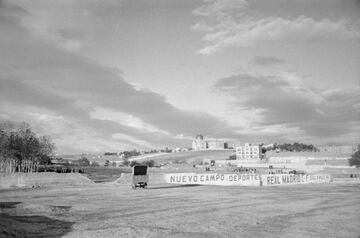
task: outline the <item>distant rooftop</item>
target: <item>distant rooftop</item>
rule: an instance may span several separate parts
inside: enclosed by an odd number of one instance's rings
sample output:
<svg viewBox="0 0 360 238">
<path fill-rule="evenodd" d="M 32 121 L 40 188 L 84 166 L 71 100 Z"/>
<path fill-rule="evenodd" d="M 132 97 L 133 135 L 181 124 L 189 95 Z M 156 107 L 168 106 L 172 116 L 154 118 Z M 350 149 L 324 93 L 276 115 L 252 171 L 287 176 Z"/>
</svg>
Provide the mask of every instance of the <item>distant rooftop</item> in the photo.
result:
<svg viewBox="0 0 360 238">
<path fill-rule="evenodd" d="M 204 138 L 202 134 L 198 134 L 196 137 L 196 139 L 200 139 L 203 140 Z"/>
</svg>

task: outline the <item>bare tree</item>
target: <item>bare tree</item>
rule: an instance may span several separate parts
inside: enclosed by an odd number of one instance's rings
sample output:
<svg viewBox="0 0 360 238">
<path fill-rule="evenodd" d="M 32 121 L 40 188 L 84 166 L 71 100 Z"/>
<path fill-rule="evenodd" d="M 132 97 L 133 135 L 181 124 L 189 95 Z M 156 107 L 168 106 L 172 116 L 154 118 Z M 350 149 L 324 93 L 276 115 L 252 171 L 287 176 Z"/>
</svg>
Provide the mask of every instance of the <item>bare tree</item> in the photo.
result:
<svg viewBox="0 0 360 238">
<path fill-rule="evenodd" d="M 45 157 L 49 158 L 52 154 L 55 146 L 51 141 L 50 137 L 43 136 L 39 137 L 32 131 L 30 125 L 26 123 L 18 123 L 6 121 L 0 123 L 0 158 L 2 167 L 9 166 L 9 162 L 10 160 L 10 168 L 14 165 L 15 169 L 11 168 L 12 172 L 16 171 L 21 172 L 28 172 L 36 170 L 39 163 Z"/>
</svg>

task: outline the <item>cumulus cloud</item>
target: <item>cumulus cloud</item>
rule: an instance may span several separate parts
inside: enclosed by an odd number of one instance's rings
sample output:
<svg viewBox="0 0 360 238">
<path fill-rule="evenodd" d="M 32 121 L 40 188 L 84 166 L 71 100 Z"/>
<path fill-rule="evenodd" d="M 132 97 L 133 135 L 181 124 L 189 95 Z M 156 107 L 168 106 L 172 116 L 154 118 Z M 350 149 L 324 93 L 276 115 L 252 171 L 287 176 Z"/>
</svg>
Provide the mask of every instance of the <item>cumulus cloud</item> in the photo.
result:
<svg viewBox="0 0 360 238">
<path fill-rule="evenodd" d="M 319 91 L 312 88 L 303 83 L 301 77 L 293 73 L 283 73 L 275 75 L 263 75 L 248 73 L 245 73 L 225 78 L 219 79 L 214 86 L 219 91 L 232 96 L 234 100 L 234 106 L 241 110 L 253 110 L 257 109 L 261 118 L 257 123 L 259 128 L 280 125 L 292 128 L 297 128 L 299 134 L 305 137 L 321 138 L 335 136 L 345 135 L 354 131 L 359 123 L 360 113 L 359 102 L 360 104 L 360 88 L 345 88 L 328 91 Z"/>
<path fill-rule="evenodd" d="M 123 146 L 134 144 L 136 140 L 141 141 L 140 147 L 144 145 L 161 146 L 186 145 L 190 141 L 175 137 L 179 134 L 190 136 L 199 131 L 209 135 L 216 133 L 219 128 L 225 128 L 221 133 L 236 135 L 225 123 L 206 113 L 181 110 L 169 103 L 164 96 L 151 91 L 138 88 L 129 83 L 119 74 L 117 69 L 105 67 L 65 49 L 61 46 L 36 34 L 26 25 L 22 24 L 21 20 L 25 13 L 12 10 L 7 6 L 5 20 L 0 22 L 0 29 L 7 34 L 0 34 L 0 49 L 2 56 L 0 60 L 0 99 L 3 105 L 15 105 L 19 111 L 32 109 L 34 114 L 22 114 L 1 105 L 0 112 L 4 117 L 26 120 L 30 118 L 46 118 L 46 116 L 38 117 L 39 111 L 45 110 L 50 115 L 57 117 L 61 116 L 66 123 L 57 125 L 64 127 L 62 137 L 66 138 L 74 127 L 88 129 L 91 134 L 75 133 L 72 140 L 61 140 L 62 148 L 75 146 L 74 141 L 89 141 L 88 150 L 100 150 L 106 147 L 107 140 L 110 149 L 118 145 L 121 150 L 121 144 L 118 137 L 114 139 L 113 134 L 124 134 L 130 137 L 122 137 Z M 96 116 L 96 109 L 107 109 L 107 118 Z M 49 127 L 47 134 L 51 134 L 51 125 L 44 120 L 37 120 L 43 122 L 43 127 Z M 84 142 L 78 148 L 84 148 Z M 98 146 L 95 145 L 98 140 Z"/>
<path fill-rule="evenodd" d="M 355 39 L 360 40 L 360 31 L 358 27 L 345 18 L 335 21 L 325 18 L 319 20 L 303 15 L 295 17 L 265 16 L 260 17 L 255 14 L 252 15 L 246 14 L 241 10 L 247 7 L 244 1 L 230 1 L 223 5 L 220 1 L 212 1 L 204 3 L 206 4 L 193 12 L 202 18 L 199 22 L 193 25 L 191 29 L 204 33 L 202 40 L 208 44 L 203 48 L 199 50 L 197 54 L 207 55 L 221 51 L 225 48 L 230 47 L 250 47 L 262 43 L 270 42 L 273 44 L 278 42 L 288 44 L 305 43 L 309 43 L 321 41 L 333 41 Z M 229 6 L 232 4 L 237 7 L 235 11 Z"/>
</svg>

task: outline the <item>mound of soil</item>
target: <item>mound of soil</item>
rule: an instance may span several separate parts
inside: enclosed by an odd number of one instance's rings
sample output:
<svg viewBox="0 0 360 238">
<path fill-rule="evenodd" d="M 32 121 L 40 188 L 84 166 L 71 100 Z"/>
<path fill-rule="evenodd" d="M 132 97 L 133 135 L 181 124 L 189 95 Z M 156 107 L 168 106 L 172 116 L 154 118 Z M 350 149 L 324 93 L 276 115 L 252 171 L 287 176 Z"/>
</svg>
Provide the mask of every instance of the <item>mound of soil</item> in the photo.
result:
<svg viewBox="0 0 360 238">
<path fill-rule="evenodd" d="M 81 174 L 77 173 L 63 173 L 65 174 L 49 172 L 45 172 L 43 173 L 6 173 L 0 174 L 0 189 L 19 188 L 33 188 L 37 187 L 62 186 L 66 186 L 83 185 L 94 184 L 91 180 Z"/>
<path fill-rule="evenodd" d="M 123 168 L 103 167 L 90 167 L 84 169 L 84 174 L 91 180 L 96 183 L 109 182 L 113 182 L 120 178 L 123 173 L 130 173 L 132 169 L 128 168 Z"/>
</svg>

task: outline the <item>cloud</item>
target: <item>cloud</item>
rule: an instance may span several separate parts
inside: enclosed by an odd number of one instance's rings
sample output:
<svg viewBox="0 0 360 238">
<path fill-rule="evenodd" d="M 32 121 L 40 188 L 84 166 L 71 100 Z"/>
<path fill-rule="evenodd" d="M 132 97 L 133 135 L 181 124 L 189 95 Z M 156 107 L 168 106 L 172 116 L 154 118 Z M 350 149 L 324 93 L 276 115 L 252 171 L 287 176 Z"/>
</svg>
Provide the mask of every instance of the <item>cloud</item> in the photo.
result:
<svg viewBox="0 0 360 238">
<path fill-rule="evenodd" d="M 264 16 L 260 17 L 256 14 L 249 15 L 242 11 L 247 5 L 242 1 L 230 1 L 223 7 L 214 7 L 218 5 L 222 6 L 221 1 L 210 1 L 200 8 L 193 13 L 203 18 L 190 29 L 204 33 L 202 40 L 208 43 L 205 47 L 197 52 L 198 54 L 207 55 L 219 52 L 228 47 L 249 47 L 270 42 L 271 44 L 278 43 L 285 44 L 310 43 L 326 41 L 360 40 L 360 31 L 356 24 L 351 24 L 350 20 L 345 18 L 335 21 L 325 18 L 316 21 L 314 18 L 302 15 L 295 17 Z M 237 7 L 238 11 L 233 11 L 230 6 L 232 3 L 235 7 L 240 5 L 243 7 Z"/>
<path fill-rule="evenodd" d="M 329 138 L 354 132 L 359 124 L 360 112 L 360 88 L 345 88 L 327 91 L 319 91 L 312 88 L 303 83 L 302 77 L 292 73 L 282 73 L 275 75 L 263 75 L 248 73 L 245 73 L 225 78 L 219 79 L 214 86 L 218 91 L 229 95 L 233 98 L 233 106 L 243 113 L 249 111 L 258 110 L 261 119 L 256 122 L 258 128 L 262 128 L 263 133 L 265 128 L 278 127 L 297 128 L 298 134 L 305 138 Z"/>
<path fill-rule="evenodd" d="M 125 126 L 131 127 L 147 132 L 161 133 L 166 135 L 170 135 L 170 133 L 162 130 L 150 124 L 146 123 L 140 118 L 134 116 L 123 112 L 115 111 L 109 109 L 103 108 L 95 108 L 95 110 L 94 111 L 90 113 L 90 117 L 95 119 L 113 121 Z"/>
<path fill-rule="evenodd" d="M 278 58 L 274 57 L 262 56 L 256 56 L 252 61 L 255 65 L 264 66 L 269 66 L 273 65 L 284 64 L 285 62 L 285 60 Z"/>
<path fill-rule="evenodd" d="M 28 25 L 22 23 L 22 19 L 26 13 L 18 10 L 14 11 L 9 8 L 4 18 L 12 20 L 0 21 L 0 30 L 5 33 L 0 35 L 0 50 L 2 54 L 0 61 L 0 98 L 1 102 L 0 113 L 4 117 L 16 118 L 20 120 L 30 120 L 35 123 L 38 129 L 52 135 L 52 122 L 61 128 L 56 136 L 62 148 L 78 147 L 85 150 L 86 145 L 85 141 L 89 142 L 88 150 L 101 150 L 107 148 L 124 148 L 135 143 L 134 137 L 140 142 L 139 147 L 152 145 L 158 147 L 189 144 L 187 137 L 181 138 L 176 137 L 179 133 L 189 137 L 200 131 L 206 135 L 219 134 L 225 134 L 232 137 L 237 135 L 226 123 L 206 113 L 197 111 L 187 111 L 179 109 L 167 102 L 165 97 L 154 92 L 137 87 L 128 82 L 120 75 L 118 70 L 106 67 L 65 49 L 55 42 L 47 40 L 41 35 L 36 34 Z M 130 137 L 122 137 L 123 144 L 111 135 L 122 134 Z M 48 121 L 40 118 L 53 118 L 62 117 L 63 125 L 57 120 Z M 17 110 L 12 110 L 4 105 L 10 105 Z M 76 128 L 81 128 L 78 134 Z M 131 141 L 125 141 L 131 137 Z M 30 112 L 25 114 L 21 111 Z"/>
<path fill-rule="evenodd" d="M 28 13 L 27 15 L 22 15 L 20 20 L 22 25 L 32 34 L 35 35 L 43 40 L 51 42 L 64 49 L 71 52 L 76 52 L 81 49 L 84 45 L 91 43 L 88 36 L 96 34 L 96 30 L 104 23 L 103 19 L 107 19 L 109 15 L 119 11 L 122 1 L 110 0 L 103 4 L 96 0 L 81 1 L 69 1 L 53 0 L 52 2 L 41 0 L 36 3 L 37 7 L 34 7 L 32 2 L 19 0 L 12 3 L 20 5 L 17 8 L 27 9 Z M 9 6 L 15 6 L 8 2 L 4 1 L 4 5 Z"/>
<path fill-rule="evenodd" d="M 193 10 L 193 14 L 200 16 L 207 17 L 216 17 L 219 19 L 221 19 L 225 17 L 229 14 L 231 13 L 235 13 L 242 9 L 244 9 L 248 6 L 247 1 L 243 0 L 220 0 L 222 1 L 216 0 L 207 0 L 205 4 L 200 7 Z"/>
<path fill-rule="evenodd" d="M 79 120 L 75 120 L 68 116 L 61 116 L 55 111 L 46 109 L 42 107 L 24 105 L 16 103 L 1 102 L 0 107 L 4 113 L 0 115 L 0 120 L 23 121 L 28 122 L 37 133 L 41 135 L 51 135 L 52 140 L 55 142 L 57 152 L 63 153 L 102 152 L 109 150 L 133 149 L 135 147 L 132 143 L 125 141 L 118 141 L 109 139 L 100 132 L 97 128 L 91 127 Z M 102 124 L 96 124 L 98 127 Z"/>
<path fill-rule="evenodd" d="M 118 133 L 116 133 L 112 135 L 112 138 L 116 140 L 128 141 L 134 144 L 134 145 L 139 146 L 150 148 L 154 148 L 154 146 L 147 142 L 143 140 L 141 140 L 132 136 L 131 136 L 124 134 Z"/>
<path fill-rule="evenodd" d="M 234 95 L 240 95 L 235 99 L 243 106 L 249 108 L 259 108 L 266 111 L 262 112 L 266 117 L 267 124 L 275 124 L 305 120 L 311 118 L 317 114 L 316 110 L 313 107 L 315 100 L 313 93 L 300 85 L 294 86 L 298 83 L 289 80 L 279 75 L 252 75 L 246 73 L 218 80 L 215 86 L 218 90 L 226 91 Z M 293 110 L 295 112 L 288 113 Z"/>
</svg>

